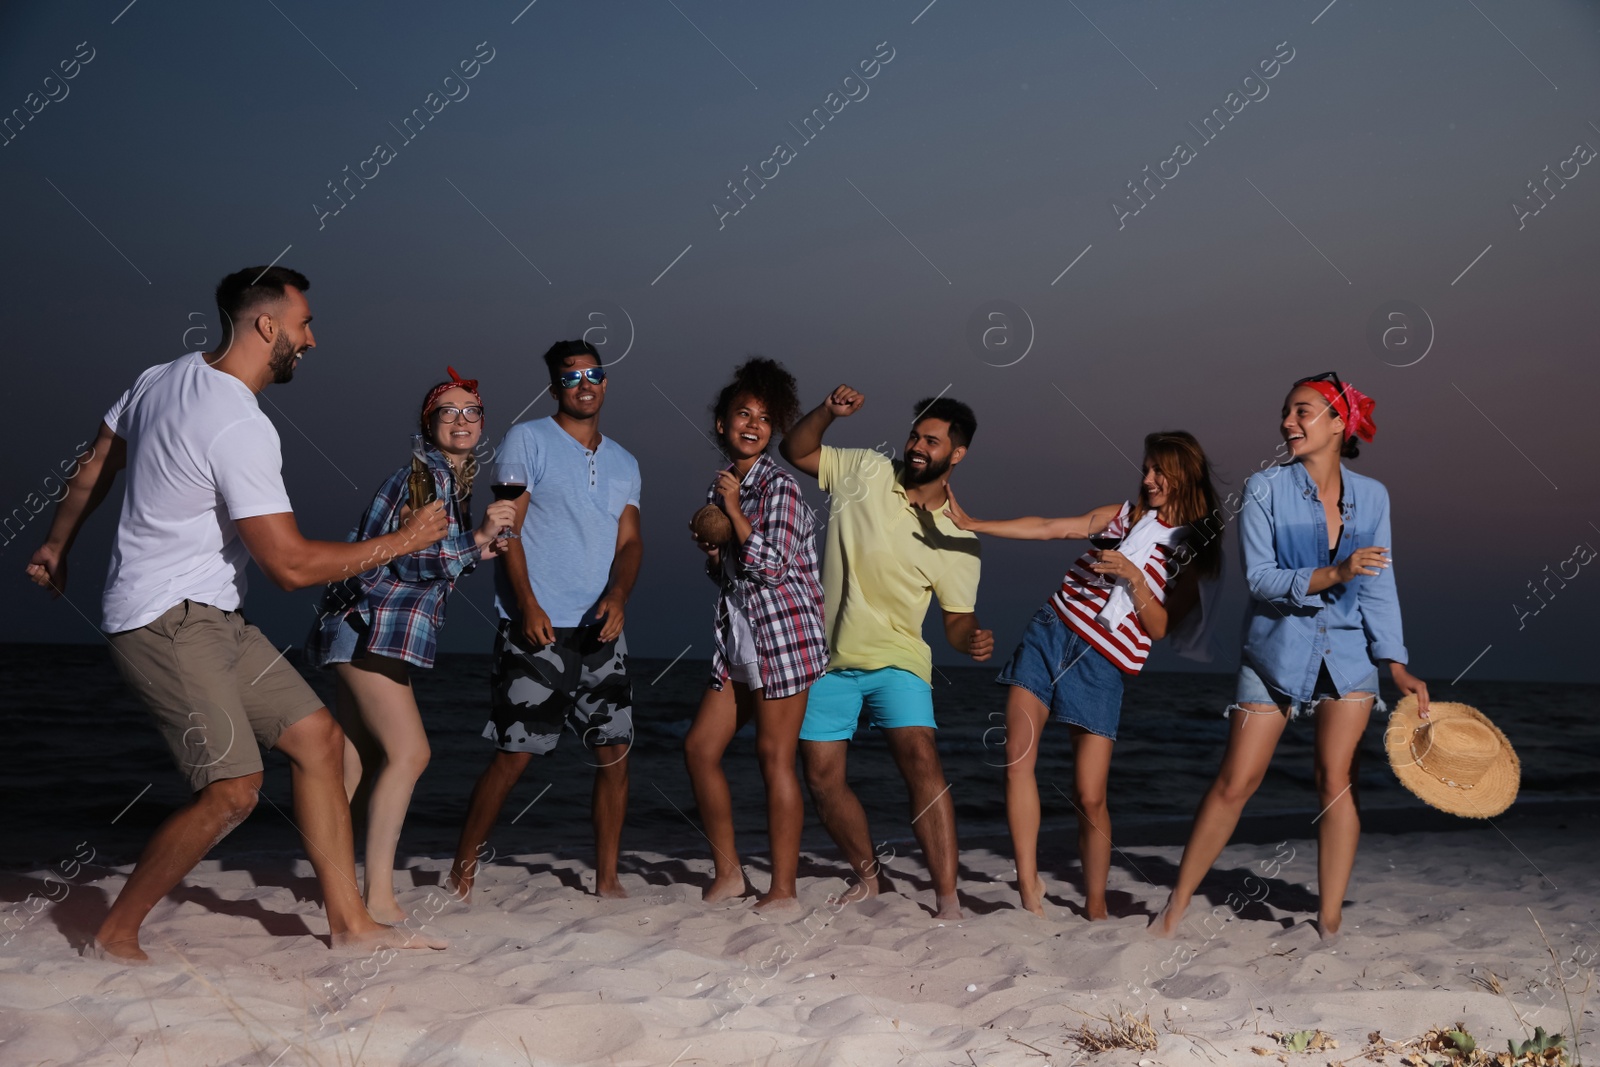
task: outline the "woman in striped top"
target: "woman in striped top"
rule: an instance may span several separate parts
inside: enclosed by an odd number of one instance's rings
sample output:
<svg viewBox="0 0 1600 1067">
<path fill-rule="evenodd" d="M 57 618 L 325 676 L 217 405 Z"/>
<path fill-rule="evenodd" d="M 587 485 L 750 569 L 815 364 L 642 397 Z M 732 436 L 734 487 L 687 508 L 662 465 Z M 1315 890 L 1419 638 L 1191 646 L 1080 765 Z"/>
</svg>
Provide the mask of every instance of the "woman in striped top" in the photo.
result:
<svg viewBox="0 0 1600 1067">
<path fill-rule="evenodd" d="M 733 536 L 727 544 L 696 543 L 708 555 L 706 572 L 719 586 L 711 677 L 685 744 L 685 759 L 697 802 L 714 855 L 715 877 L 702 896 L 708 903 L 743 894 L 747 885 L 735 844 L 731 793 L 720 762 L 737 729 L 754 720 L 757 754 L 766 787 L 772 874 L 768 891 L 757 899 L 757 909 L 797 907 L 796 882 L 804 809 L 795 763 L 810 685 L 826 671 L 828 658 L 814 521 L 794 478 L 766 454 L 775 431 L 786 432 L 800 412 L 795 380 L 779 363 L 758 357 L 744 362 L 714 403 L 715 428 L 728 462 L 708 488 L 708 502 L 718 504 L 729 518 Z"/>
<path fill-rule="evenodd" d="M 966 516 L 952 498 L 946 513 L 962 529 L 1017 540 L 1086 539 L 1110 546 L 1087 551 L 1073 562 L 1054 597 L 1034 616 L 998 682 L 1009 687 L 1006 714 L 1006 799 L 1022 905 L 1042 916 L 1045 885 L 1036 867 L 1040 804 L 1035 772 L 1040 735 L 1050 717 L 1067 725 L 1073 744 L 1080 855 L 1085 883 L 1085 913 L 1090 920 L 1107 917 L 1105 897 L 1111 854 L 1111 828 L 1105 797 L 1110 761 L 1120 715 L 1124 675 L 1137 674 L 1152 644 L 1184 624 L 1186 631 L 1200 624 L 1201 582 L 1220 573 L 1219 538 L 1193 535 L 1201 520 L 1217 510 L 1208 459 L 1192 434 L 1178 431 L 1147 435 L 1138 500 L 1102 506 L 1080 516 L 983 521 Z"/>
</svg>

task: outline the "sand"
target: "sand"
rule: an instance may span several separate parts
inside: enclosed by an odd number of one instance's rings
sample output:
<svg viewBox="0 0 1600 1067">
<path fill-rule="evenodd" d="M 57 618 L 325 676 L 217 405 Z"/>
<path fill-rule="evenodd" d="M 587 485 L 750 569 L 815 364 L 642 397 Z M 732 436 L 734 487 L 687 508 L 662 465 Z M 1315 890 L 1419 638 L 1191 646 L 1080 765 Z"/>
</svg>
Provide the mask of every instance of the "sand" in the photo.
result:
<svg viewBox="0 0 1600 1067">
<path fill-rule="evenodd" d="M 841 908 L 831 898 L 846 886 L 832 854 L 807 854 L 802 864 L 801 907 L 785 917 L 755 913 L 749 898 L 708 906 L 699 899 L 711 865 L 699 857 L 626 852 L 623 901 L 596 899 L 582 858 L 548 855 L 502 856 L 484 870 L 471 908 L 447 902 L 436 885 L 447 861 L 419 856 L 402 875 L 402 902 L 454 943 L 448 951 L 345 958 L 331 952 L 306 861 L 261 853 L 207 861 L 151 916 L 143 938 L 153 962 L 140 968 L 79 957 L 75 951 L 127 873 L 85 865 L 76 877 L 46 884 L 43 872 L 5 878 L 11 940 L 0 949 L 0 1064 L 675 1064 L 1217 1064 L 1278 1062 L 1273 1033 L 1320 1029 L 1339 1042 L 1336 1050 L 1285 1055 L 1288 1063 L 1357 1062 L 1372 1030 L 1396 1040 L 1459 1021 L 1494 1047 L 1537 1026 L 1571 1035 L 1563 979 L 1586 1032 L 1594 1013 L 1577 1005 L 1600 945 L 1593 818 L 1441 832 L 1366 836 L 1339 941 L 1324 946 L 1313 931 L 1315 851 L 1310 841 L 1230 846 L 1179 942 L 1157 942 L 1144 931 L 1181 854 L 1174 845 L 1124 847 L 1112 871 L 1113 920 L 1091 924 L 1074 912 L 1073 864 L 1049 865 L 1051 913 L 1043 920 L 1016 909 L 1003 839 L 971 844 L 962 852 L 965 921 L 931 919 L 932 892 L 914 852 L 902 844 L 886 867 L 899 892 Z M 1087 1053 L 1072 1036 L 1082 1025 L 1121 1010 L 1150 1017 L 1158 1048 Z M 61 897 L 45 907 L 26 901 L 28 891 Z M 1553 967 L 1536 916 L 1559 960 Z"/>
</svg>

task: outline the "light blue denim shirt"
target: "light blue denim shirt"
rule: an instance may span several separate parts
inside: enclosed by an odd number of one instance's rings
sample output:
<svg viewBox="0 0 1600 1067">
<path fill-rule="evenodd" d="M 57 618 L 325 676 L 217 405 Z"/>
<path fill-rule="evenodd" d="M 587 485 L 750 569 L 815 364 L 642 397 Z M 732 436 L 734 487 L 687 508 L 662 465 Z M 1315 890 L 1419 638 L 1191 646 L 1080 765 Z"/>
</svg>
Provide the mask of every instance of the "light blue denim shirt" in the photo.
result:
<svg viewBox="0 0 1600 1067">
<path fill-rule="evenodd" d="M 1349 691 L 1371 675 L 1375 660 L 1407 661 L 1393 567 L 1309 594 L 1312 571 L 1328 564 L 1328 527 L 1319 493 L 1302 464 L 1296 462 L 1256 473 L 1248 479 L 1240 520 L 1240 536 L 1245 573 L 1252 599 L 1246 621 L 1243 657 L 1269 684 L 1297 701 L 1310 700 L 1323 663 L 1340 692 Z M 1392 547 L 1389 499 L 1384 485 L 1342 466 L 1344 531 L 1334 562 L 1341 562 L 1360 547 Z"/>
</svg>

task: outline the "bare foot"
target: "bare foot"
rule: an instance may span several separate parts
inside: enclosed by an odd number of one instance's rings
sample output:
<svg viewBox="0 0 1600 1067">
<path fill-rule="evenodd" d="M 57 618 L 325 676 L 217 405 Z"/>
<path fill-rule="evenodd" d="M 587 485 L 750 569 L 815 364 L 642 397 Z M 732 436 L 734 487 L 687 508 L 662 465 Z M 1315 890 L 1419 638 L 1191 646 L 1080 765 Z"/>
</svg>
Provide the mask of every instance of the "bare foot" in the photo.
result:
<svg viewBox="0 0 1600 1067">
<path fill-rule="evenodd" d="M 470 875 L 452 869 L 444 884 L 445 890 L 458 902 L 465 906 L 470 906 L 474 882 L 474 878 Z"/>
<path fill-rule="evenodd" d="M 379 925 L 376 929 L 360 932 L 347 931 L 331 935 L 331 946 L 343 954 L 358 954 L 383 949 L 424 949 L 443 950 L 449 947 L 449 941 L 395 926 Z"/>
<path fill-rule="evenodd" d="M 386 901 L 367 901 L 366 906 L 369 914 L 375 921 L 388 925 L 400 924 L 408 915 L 394 899 L 390 898 Z"/>
<path fill-rule="evenodd" d="M 1031 889 L 1023 888 L 1019 881 L 1019 894 L 1023 909 L 1028 911 L 1039 917 L 1044 917 L 1043 896 L 1046 888 L 1042 877 L 1035 876 Z"/>
<path fill-rule="evenodd" d="M 770 891 L 758 897 L 754 905 L 755 910 L 765 912 L 784 912 L 798 910 L 799 905 L 798 900 L 793 892 L 787 892 L 780 894 Z"/>
<path fill-rule="evenodd" d="M 1090 921 L 1106 920 L 1110 915 L 1103 897 L 1097 900 L 1086 899 L 1085 904 L 1086 917 Z"/>
<path fill-rule="evenodd" d="M 937 908 L 934 917 L 938 919 L 951 920 L 957 920 L 964 919 L 964 914 L 961 909 L 957 893 L 952 893 L 947 896 L 941 894 L 937 895 Z"/>
<path fill-rule="evenodd" d="M 98 936 L 83 947 L 81 953 L 82 957 L 108 962 L 115 962 L 129 964 L 143 964 L 149 962 L 149 957 L 140 946 L 137 935 L 133 937 L 102 942 Z"/>
<path fill-rule="evenodd" d="M 747 883 L 741 867 L 734 875 L 726 877 L 716 876 L 711 884 L 703 890 L 702 898 L 705 903 L 714 903 L 742 896 L 746 892 Z"/>
<path fill-rule="evenodd" d="M 1331 919 L 1319 918 L 1315 924 L 1320 940 L 1324 943 L 1330 943 L 1338 940 L 1342 921 L 1342 913 Z"/>
<path fill-rule="evenodd" d="M 1185 908 L 1175 908 L 1169 896 L 1169 900 L 1162 910 L 1152 921 L 1147 931 L 1153 936 L 1162 939 L 1171 939 L 1176 936 L 1182 919 Z"/>
<path fill-rule="evenodd" d="M 616 875 L 602 880 L 597 878 L 596 895 L 603 898 L 612 899 L 625 899 L 629 896 Z"/>
<path fill-rule="evenodd" d="M 848 883 L 846 890 L 836 898 L 839 903 L 846 904 L 860 902 L 876 897 L 880 892 L 881 886 L 878 877 L 867 880 L 856 880 Z"/>
</svg>

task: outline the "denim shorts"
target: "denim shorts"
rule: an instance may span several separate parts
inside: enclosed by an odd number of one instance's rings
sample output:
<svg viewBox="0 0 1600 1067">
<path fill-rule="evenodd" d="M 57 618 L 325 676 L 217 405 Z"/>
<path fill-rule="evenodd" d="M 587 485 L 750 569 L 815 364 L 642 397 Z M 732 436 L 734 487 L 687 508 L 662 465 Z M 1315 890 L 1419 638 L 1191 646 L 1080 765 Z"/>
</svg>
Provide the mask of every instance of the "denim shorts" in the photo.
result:
<svg viewBox="0 0 1600 1067">
<path fill-rule="evenodd" d="M 849 740 L 854 734 L 863 709 L 868 712 L 870 725 L 878 729 L 918 726 L 936 729 L 930 684 L 910 671 L 891 667 L 872 670 L 830 669 L 810 687 L 800 738 L 810 741 Z"/>
<path fill-rule="evenodd" d="M 1341 692 L 1330 675 L 1326 663 L 1320 668 L 1311 700 L 1299 701 L 1270 685 L 1248 662 L 1243 662 L 1237 677 L 1234 703 L 1223 712 L 1225 717 L 1242 704 L 1271 704 L 1286 712 L 1290 720 L 1313 708 L 1321 701 L 1341 699 L 1345 693 L 1361 692 L 1374 694 L 1373 712 L 1382 713 L 1388 709 L 1379 696 L 1379 678 L 1377 668 L 1373 667 L 1368 675 L 1357 684 L 1348 686 Z"/>
<path fill-rule="evenodd" d="M 1049 708 L 1054 721 L 1066 723 L 1114 740 L 1119 722 L 1124 683 L 1122 671 L 1059 618 L 1054 608 L 1046 605 L 1034 615 L 1013 655 L 996 680 L 1000 684 L 1024 688 Z"/>
<path fill-rule="evenodd" d="M 370 630 L 352 611 L 339 621 L 333 637 L 319 655 L 308 658 L 311 665 L 327 668 L 340 663 L 349 663 L 366 655 Z"/>
</svg>

